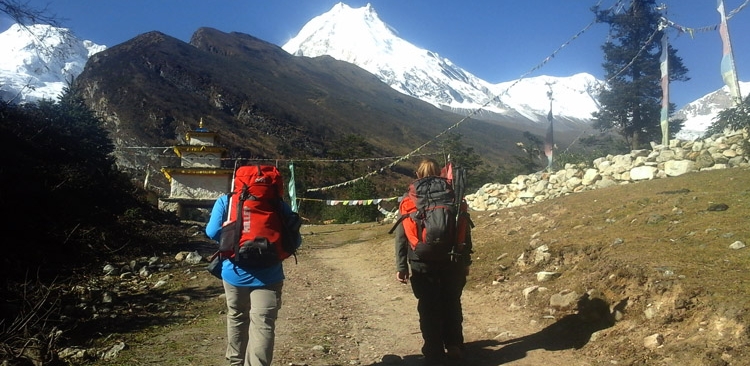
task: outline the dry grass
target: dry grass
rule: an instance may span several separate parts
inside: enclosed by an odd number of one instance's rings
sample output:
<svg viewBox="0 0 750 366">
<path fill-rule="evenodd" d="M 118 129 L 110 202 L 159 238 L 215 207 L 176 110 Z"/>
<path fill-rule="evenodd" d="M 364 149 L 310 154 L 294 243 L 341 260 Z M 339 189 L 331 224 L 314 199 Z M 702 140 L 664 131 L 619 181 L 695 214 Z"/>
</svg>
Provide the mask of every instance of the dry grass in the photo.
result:
<svg viewBox="0 0 750 366">
<path fill-rule="evenodd" d="M 521 289 L 537 282 L 534 273 L 543 270 L 561 272 L 560 279 L 544 284 L 553 293 L 564 290 L 595 293 L 613 305 L 622 302 L 627 305 L 621 325 L 606 331 L 605 336 L 615 342 L 607 346 L 609 352 L 632 352 L 631 363 L 657 364 L 651 356 L 645 356 L 642 345 L 632 344 L 633 340 L 656 333 L 672 337 L 659 352 L 659 360 L 681 360 L 687 364 L 721 364 L 731 361 L 737 362 L 747 347 L 747 326 L 750 321 L 750 248 L 735 250 L 729 246 L 737 240 L 750 245 L 748 221 L 750 214 L 750 169 L 728 169 L 696 173 L 569 195 L 565 197 L 536 204 L 493 212 L 475 212 L 475 250 L 478 257 L 473 266 L 473 286 L 485 287 L 489 278 L 506 278 L 502 288 L 511 292 L 510 298 L 520 302 Z M 550 246 L 551 259 L 539 265 L 519 266 L 515 260 L 523 253 L 533 256 L 533 249 L 542 245 Z M 545 301 L 539 300 L 540 311 L 549 311 Z M 683 353 L 680 359 L 670 354 L 672 348 Z"/>
</svg>

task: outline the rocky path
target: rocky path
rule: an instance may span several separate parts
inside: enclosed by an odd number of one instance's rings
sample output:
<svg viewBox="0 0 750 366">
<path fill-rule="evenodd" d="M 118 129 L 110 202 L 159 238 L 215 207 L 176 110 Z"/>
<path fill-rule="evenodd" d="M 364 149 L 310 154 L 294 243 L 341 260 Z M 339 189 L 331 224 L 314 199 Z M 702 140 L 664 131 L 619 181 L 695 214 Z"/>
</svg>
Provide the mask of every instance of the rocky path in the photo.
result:
<svg viewBox="0 0 750 366">
<path fill-rule="evenodd" d="M 274 366 L 394 365 L 399 366 L 421 366 L 421 342 L 415 300 L 408 285 L 399 284 L 395 279 L 392 237 L 387 234 L 388 228 L 375 224 L 308 226 L 303 228 L 304 246 L 295 265 L 293 257 L 285 262 L 287 277 L 284 287 L 283 303 L 278 322 Z M 205 263 L 187 270 L 176 266 L 170 280 L 174 289 L 171 295 L 167 293 L 164 302 L 169 310 L 149 315 L 151 325 L 134 332 L 121 332 L 106 337 L 104 344 L 123 344 L 123 349 L 113 359 L 96 359 L 96 365 L 176 365 L 225 366 L 225 306 L 220 282 L 203 270 Z M 496 286 L 477 288 L 467 288 L 463 297 L 467 357 L 459 365 L 484 366 L 503 365 L 595 365 L 583 357 L 569 341 L 568 328 L 549 326 L 560 323 L 529 312 L 524 307 L 513 304 L 508 290 Z"/>
<path fill-rule="evenodd" d="M 279 324 L 276 358 L 280 365 L 392 365 L 421 366 L 420 348 L 421 344 L 415 300 L 408 285 L 402 285 L 395 280 L 392 239 L 387 233 L 387 228 L 375 225 L 368 228 L 363 224 L 354 226 L 338 225 L 315 227 L 306 237 L 307 248 L 300 255 L 298 264 L 286 263 L 288 278 L 284 292 L 284 306 Z M 565 339 L 567 334 L 552 334 L 539 316 L 531 316 L 523 309 L 503 302 L 485 289 L 467 289 L 464 294 L 465 334 L 468 350 L 464 365 L 486 366 L 503 364 L 514 365 L 589 365 Z M 520 340 L 507 344 L 501 343 L 514 339 Z"/>
</svg>

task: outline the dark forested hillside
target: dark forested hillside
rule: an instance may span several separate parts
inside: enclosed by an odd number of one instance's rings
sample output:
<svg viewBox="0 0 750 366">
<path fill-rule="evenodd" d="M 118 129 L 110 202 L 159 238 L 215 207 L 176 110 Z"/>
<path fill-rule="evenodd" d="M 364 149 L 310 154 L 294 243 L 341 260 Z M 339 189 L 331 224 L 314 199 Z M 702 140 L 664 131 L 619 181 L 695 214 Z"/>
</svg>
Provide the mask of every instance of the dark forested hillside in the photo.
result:
<svg viewBox="0 0 750 366">
<path fill-rule="evenodd" d="M 311 58 L 293 57 L 277 46 L 242 33 L 225 33 L 209 28 L 201 28 L 195 32 L 189 44 L 159 32 L 146 33 L 93 56 L 75 83 L 84 91 L 84 99 L 105 121 L 114 138 L 119 159 L 132 159 L 122 166 L 161 166 L 159 162 L 135 159 L 121 152 L 125 148 L 135 146 L 168 146 L 177 142 L 202 118 L 208 128 L 219 133 L 222 143 L 230 149 L 230 156 L 279 159 L 326 158 L 349 136 L 362 136 L 372 148 L 371 156 L 350 156 L 356 158 L 403 155 L 419 147 L 461 120 L 460 116 L 442 111 L 428 104 L 395 91 L 359 67 L 327 57 Z M 516 142 L 524 140 L 523 132 L 474 120 L 467 120 L 449 132 L 462 135 L 462 144 L 474 149 L 489 168 L 512 165 Z M 430 144 L 423 151 L 436 152 L 436 144 Z"/>
</svg>

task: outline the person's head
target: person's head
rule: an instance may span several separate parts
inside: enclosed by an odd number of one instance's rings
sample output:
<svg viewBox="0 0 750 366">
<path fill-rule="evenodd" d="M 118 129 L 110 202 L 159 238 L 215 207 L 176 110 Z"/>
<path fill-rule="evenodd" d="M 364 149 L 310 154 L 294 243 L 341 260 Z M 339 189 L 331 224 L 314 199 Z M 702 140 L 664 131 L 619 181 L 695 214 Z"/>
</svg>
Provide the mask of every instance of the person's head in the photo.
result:
<svg viewBox="0 0 750 366">
<path fill-rule="evenodd" d="M 440 168 L 438 164 L 435 160 L 430 158 L 425 158 L 427 159 L 422 160 L 416 172 L 417 178 L 420 179 L 429 176 L 440 176 Z"/>
</svg>

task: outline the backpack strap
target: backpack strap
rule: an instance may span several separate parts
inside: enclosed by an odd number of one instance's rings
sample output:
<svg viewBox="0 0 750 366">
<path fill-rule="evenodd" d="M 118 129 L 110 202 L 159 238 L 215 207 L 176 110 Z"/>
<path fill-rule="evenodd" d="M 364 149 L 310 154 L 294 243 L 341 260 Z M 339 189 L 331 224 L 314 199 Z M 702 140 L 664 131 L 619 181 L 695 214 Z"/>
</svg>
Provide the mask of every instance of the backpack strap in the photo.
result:
<svg viewBox="0 0 750 366">
<path fill-rule="evenodd" d="M 243 182 L 243 187 L 241 192 L 239 193 L 238 202 L 243 202 L 247 200 L 257 200 L 257 197 L 254 196 L 249 193 L 249 188 L 246 183 L 245 185 Z M 238 213 L 238 218 L 239 216 L 239 211 Z"/>
<path fill-rule="evenodd" d="M 405 219 L 410 215 L 408 214 L 402 214 L 396 221 L 393 226 L 389 231 L 388 233 L 391 234 L 395 231 L 396 227 Z"/>
<path fill-rule="evenodd" d="M 279 197 L 277 201 L 277 205 L 276 210 L 282 222 L 282 227 L 286 226 L 287 224 L 287 219 L 285 214 L 284 213 L 283 203 L 283 199 Z M 287 228 L 283 228 L 282 231 L 282 236 L 281 240 L 282 242 L 287 239 L 283 237 L 286 235 L 288 230 L 285 229 Z M 291 256 L 295 257 L 294 258 L 295 264 L 298 264 L 298 260 L 297 258 L 296 251 L 291 253 Z"/>
<path fill-rule="evenodd" d="M 226 212 L 226 216 L 223 221 L 227 221 L 230 219 L 231 213 L 231 200 L 232 196 L 236 193 L 233 191 L 231 191 L 226 193 L 225 194 L 227 198 Z M 209 258 L 209 262 L 213 260 L 213 257 L 217 256 L 221 259 L 229 258 L 222 255 L 221 250 L 217 250 L 217 252 L 213 254 L 211 258 Z"/>
<path fill-rule="evenodd" d="M 455 195 L 455 201 L 456 207 L 459 207 L 462 202 L 464 198 L 466 186 L 466 169 L 458 167 L 454 171 L 454 178 L 452 182 L 452 185 L 454 189 Z"/>
<path fill-rule="evenodd" d="M 423 218 L 420 220 L 414 220 L 416 227 L 416 233 L 418 241 L 418 243 L 425 243 L 423 234 L 425 227 L 423 224 L 426 217 L 426 214 L 424 209 L 418 209 L 418 211 L 412 214 L 417 218 Z"/>
<path fill-rule="evenodd" d="M 241 225 L 243 225 L 243 220 L 242 215 L 244 202 L 249 195 L 247 192 L 247 185 L 243 185 L 243 191 L 238 195 L 237 204 L 235 207 L 236 213 L 236 218 L 234 224 L 238 226 L 238 232 L 241 232 Z M 237 256 L 240 248 L 240 243 L 238 239 L 234 244 L 234 255 Z"/>
</svg>

